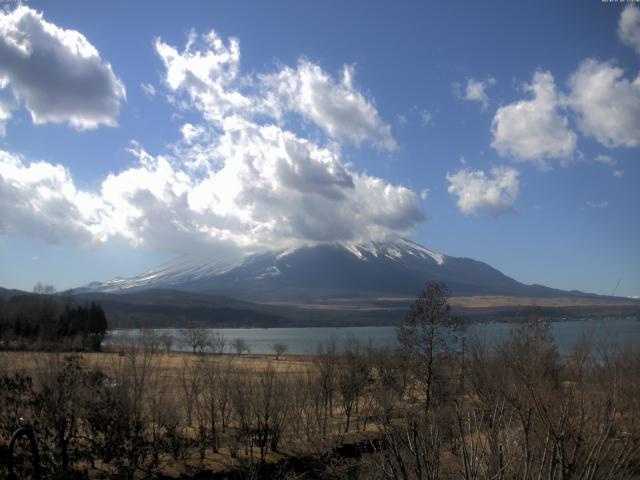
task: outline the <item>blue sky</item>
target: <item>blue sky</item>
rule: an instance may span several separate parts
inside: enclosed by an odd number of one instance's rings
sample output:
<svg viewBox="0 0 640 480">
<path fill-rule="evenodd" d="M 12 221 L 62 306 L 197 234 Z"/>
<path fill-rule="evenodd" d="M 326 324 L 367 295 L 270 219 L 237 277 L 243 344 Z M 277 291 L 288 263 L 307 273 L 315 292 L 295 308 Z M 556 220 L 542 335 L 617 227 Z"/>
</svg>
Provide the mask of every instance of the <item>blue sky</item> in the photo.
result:
<svg viewBox="0 0 640 480">
<path fill-rule="evenodd" d="M 609 294 L 621 278 L 618 295 L 640 295 L 640 190 L 637 186 L 640 175 L 640 10 L 632 4 L 589 2 L 380 2 L 185 2 L 56 2 L 6 6 L 0 28 L 0 117 L 5 131 L 0 143 L 0 286 L 29 289 L 39 280 L 63 289 L 118 276 L 132 276 L 186 251 L 202 250 L 221 255 L 238 248 L 252 251 L 325 241 L 369 241 L 401 234 L 445 254 L 480 259 L 523 282 Z"/>
</svg>

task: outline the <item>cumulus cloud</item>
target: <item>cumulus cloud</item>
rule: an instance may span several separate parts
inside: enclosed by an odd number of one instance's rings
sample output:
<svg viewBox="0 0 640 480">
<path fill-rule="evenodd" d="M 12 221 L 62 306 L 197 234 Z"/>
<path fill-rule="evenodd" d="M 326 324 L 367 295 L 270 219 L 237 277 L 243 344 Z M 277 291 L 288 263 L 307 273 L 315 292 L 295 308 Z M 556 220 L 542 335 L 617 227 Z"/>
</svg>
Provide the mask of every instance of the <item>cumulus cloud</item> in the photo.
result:
<svg viewBox="0 0 640 480">
<path fill-rule="evenodd" d="M 568 118 L 562 111 L 570 111 L 580 132 L 585 136 L 593 138 L 605 147 L 640 147 L 640 75 L 630 79 L 624 78 L 624 70 L 609 62 L 587 59 L 580 64 L 578 68 L 568 79 L 568 91 L 566 95 L 557 93 L 553 76 L 548 72 L 536 72 L 531 84 L 525 86 L 525 90 L 534 94 L 532 99 L 519 101 L 497 109 L 492 124 L 493 146 L 501 156 L 511 156 L 516 160 L 537 162 L 544 166 L 546 159 L 567 160 L 575 153 L 577 135 L 569 126 Z"/>
<path fill-rule="evenodd" d="M 100 125 L 116 126 L 121 102 L 125 99 L 125 88 L 108 63 L 103 61 L 97 49 L 79 32 L 61 28 L 44 20 L 42 14 L 25 6 L 20 6 L 11 12 L 0 12 L 0 76 L 4 88 L 9 88 L 17 99 L 25 105 L 35 124 L 56 123 L 66 123 L 79 130 L 96 128 Z"/>
<path fill-rule="evenodd" d="M 238 39 L 232 38 L 226 43 L 213 31 L 201 36 L 191 31 L 188 42 L 182 51 L 157 38 L 155 47 L 166 68 L 165 83 L 172 92 L 186 95 L 190 103 L 203 113 L 207 121 L 219 124 L 229 115 L 257 116 L 267 115 L 279 121 L 284 119 L 288 113 L 293 112 L 314 123 L 333 139 L 360 145 L 365 139 L 380 147 L 392 150 L 397 147 L 389 126 L 382 121 L 374 104 L 353 86 L 354 70 L 345 65 L 340 82 L 336 80 L 319 66 L 305 59 L 300 60 L 295 68 L 284 66 L 275 73 L 263 74 L 252 77 L 244 77 L 239 74 L 240 58 L 240 45 Z"/>
<path fill-rule="evenodd" d="M 227 116 L 233 113 L 246 112 L 252 107 L 252 100 L 241 93 L 237 87 L 240 57 L 240 48 L 238 39 L 231 38 L 226 46 L 222 39 L 212 31 L 202 36 L 191 31 L 187 44 L 181 52 L 176 48 L 167 44 L 158 38 L 155 42 L 155 48 L 165 66 L 165 82 L 170 91 L 178 93 L 185 93 L 194 106 L 203 113 L 208 122 L 219 123 Z"/>
<path fill-rule="evenodd" d="M 523 100 L 501 107 L 496 111 L 492 124 L 492 131 L 493 137 L 492 146 L 502 156 L 512 156 L 515 160 L 526 161 L 534 161 L 544 165 L 545 159 L 554 158 L 567 159 L 574 153 L 576 145 L 576 134 L 568 127 L 568 119 L 559 112 L 560 104 L 553 77 L 549 72 L 538 71 L 534 75 L 531 84 L 525 85 L 524 90 L 533 94 L 533 99 Z"/>
<path fill-rule="evenodd" d="M 330 241 L 349 241 L 383 237 L 393 232 L 406 232 L 424 218 L 416 193 L 404 187 L 392 185 L 381 179 L 351 170 L 344 165 L 338 148 L 323 147 L 274 125 L 260 125 L 240 117 L 226 118 L 223 124 L 224 133 L 218 138 L 212 156 L 208 175 L 189 194 L 189 203 L 196 211 L 215 213 L 234 220 L 235 231 L 240 233 L 239 242 L 247 244 L 254 242 L 262 245 Z M 220 169 L 213 168 L 215 164 L 223 165 Z"/>
<path fill-rule="evenodd" d="M 321 242 L 373 240 L 406 233 L 424 218 L 419 195 L 409 189 L 356 170 L 344 161 L 338 139 L 356 143 L 365 140 L 387 142 L 375 129 L 353 130 L 345 137 L 333 130 L 342 120 L 342 112 L 357 123 L 362 119 L 349 110 L 361 110 L 379 121 L 378 112 L 352 88 L 351 80 L 344 78 L 339 86 L 314 66 L 308 66 L 320 79 L 330 100 L 340 103 L 340 91 L 347 97 L 343 106 L 322 113 L 317 125 L 327 129 L 328 141 L 310 140 L 288 130 L 280 119 L 284 112 L 270 111 L 264 104 L 264 88 L 272 88 L 273 95 L 282 95 L 273 79 L 257 88 L 239 74 L 239 43 L 233 39 L 225 43 L 213 32 L 203 37 L 192 34 L 182 52 L 158 39 L 155 45 L 166 68 L 165 84 L 178 108 L 193 108 L 202 114 L 202 123 L 184 123 L 181 128 L 182 139 L 165 155 L 151 155 L 135 142 L 130 150 L 136 159 L 135 165 L 105 177 L 96 193 L 79 191 L 65 168 L 44 163 L 29 164 L 23 159 L 4 153 L 12 168 L 7 176 L 3 167 L 0 171 L 3 205 L 23 205 L 11 209 L 12 214 L 2 218 L 2 231 L 29 233 L 54 241 L 67 237 L 91 242 L 122 238 L 135 245 L 143 245 L 161 249 L 191 251 L 198 247 L 229 246 L 255 250 Z M 48 222 L 45 230 L 29 229 L 28 225 L 38 225 Z M 296 88 L 282 87 L 285 92 L 294 92 Z M 50 209 L 60 214 L 43 215 Z M 79 201 L 89 199 L 81 209 Z"/>
<path fill-rule="evenodd" d="M 640 54 L 640 8 L 634 5 L 629 4 L 623 10 L 620 17 L 618 27 L 618 36 L 623 43 L 635 49 L 638 54 Z"/>
<path fill-rule="evenodd" d="M 196 140 L 201 137 L 205 134 L 205 130 L 202 126 L 194 125 L 189 123 L 185 123 L 180 129 L 182 134 L 183 139 L 186 144 L 191 145 Z"/>
<path fill-rule="evenodd" d="M 603 145 L 609 147 L 635 147 L 640 145 L 640 75 L 631 81 L 623 77 L 625 71 L 607 62 L 600 62 L 592 59 L 588 59 L 581 63 L 578 69 L 570 78 L 568 83 L 571 91 L 566 101 L 569 106 L 576 113 L 578 126 L 583 134 L 594 138 Z"/>
<path fill-rule="evenodd" d="M 379 147 L 391 150 L 397 149 L 397 145 L 391 133 L 390 126 L 383 123 L 373 103 L 364 97 L 353 85 L 354 70 L 348 66 L 344 67 L 341 81 L 337 82 L 317 65 L 302 59 L 295 68 L 285 67 L 279 72 L 261 77 L 267 100 L 264 106 L 277 116 L 283 116 L 283 110 L 295 111 L 316 124 L 332 138 L 353 143 L 358 145 L 365 140 L 370 140 Z"/>
<path fill-rule="evenodd" d="M 108 176 L 97 194 L 77 190 L 68 172 L 62 166 L 39 162 L 28 165 L 19 158 L 3 152 L 0 177 L 0 204 L 4 213 L 0 230 L 4 233 L 18 232 L 56 241 L 63 239 L 82 242 L 103 241 L 113 237 L 123 238 L 133 244 L 169 250 L 224 244 L 256 249 L 329 241 L 356 241 L 376 239 L 408 231 L 424 217 L 417 194 L 405 187 L 390 184 L 379 178 L 349 170 L 341 161 L 339 152 L 324 148 L 273 125 L 261 126 L 239 118 L 225 120 L 225 134 L 216 145 L 210 171 L 204 175 L 195 174 L 173 158 L 149 155 L 137 146 L 132 150 L 139 160 L 136 166 Z"/>
<path fill-rule="evenodd" d="M 489 106 L 489 100 L 486 89 L 496 84 L 495 78 L 490 77 L 485 81 L 481 81 L 470 78 L 467 83 L 464 94 L 464 99 L 470 101 L 475 101 L 481 103 L 483 111 Z"/>
<path fill-rule="evenodd" d="M 491 214 L 496 215 L 514 210 L 514 205 L 519 192 L 519 186 L 518 171 L 510 167 L 492 167 L 489 176 L 482 170 L 463 169 L 453 174 L 448 173 L 446 177 L 449 183 L 448 192 L 452 195 L 457 196 L 457 204 L 462 213 L 474 215 L 478 214 L 480 210 L 484 210 Z"/>
<path fill-rule="evenodd" d="M 21 158 L 0 150 L 0 209 L 3 213 L 0 217 L 0 233 L 5 234 L 17 233 L 42 238 L 48 241 L 57 242 L 63 239 L 84 242 L 93 238 L 105 239 L 101 225 L 104 213 L 100 198 L 93 194 L 77 190 L 68 171 L 60 165 L 53 165 L 46 162 L 34 162 L 27 165 Z"/>
</svg>

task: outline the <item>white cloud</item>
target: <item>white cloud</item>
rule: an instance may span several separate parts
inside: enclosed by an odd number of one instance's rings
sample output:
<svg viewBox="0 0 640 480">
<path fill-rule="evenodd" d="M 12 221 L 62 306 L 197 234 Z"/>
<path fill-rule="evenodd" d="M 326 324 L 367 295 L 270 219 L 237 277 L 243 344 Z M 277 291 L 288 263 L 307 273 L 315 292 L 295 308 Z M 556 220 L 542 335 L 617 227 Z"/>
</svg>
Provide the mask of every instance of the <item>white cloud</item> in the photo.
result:
<svg viewBox="0 0 640 480">
<path fill-rule="evenodd" d="M 490 77 L 485 81 L 481 81 L 470 78 L 467 83 L 465 90 L 464 99 L 481 103 L 483 111 L 489 106 L 489 100 L 486 89 L 496 84 L 495 78 Z"/>
<path fill-rule="evenodd" d="M 125 89 L 121 81 L 114 73 L 110 65 L 102 60 L 98 51 L 81 33 L 73 30 L 66 30 L 44 20 L 42 14 L 25 6 L 20 6 L 11 12 L 0 12 L 0 74 L 5 88 L 10 88 L 16 98 L 25 105 L 35 124 L 56 123 L 67 123 L 77 129 L 93 129 L 101 125 L 116 126 L 121 102 L 125 99 Z"/>
<path fill-rule="evenodd" d="M 428 196 L 430 192 L 430 189 L 426 188 L 420 192 L 420 198 L 423 200 L 427 200 Z"/>
<path fill-rule="evenodd" d="M 12 155 L 4 151 L 0 151 L 0 219 L 0 233 L 5 234 L 17 233 L 42 238 L 48 241 L 55 242 L 63 240 L 86 242 L 94 238 L 100 239 L 105 238 L 101 226 L 105 212 L 100 199 L 95 195 L 77 190 L 68 172 L 64 167 L 43 162 L 36 162 L 26 165 L 20 157 Z"/>
<path fill-rule="evenodd" d="M 241 115 L 248 117 L 266 115 L 282 122 L 289 112 L 294 112 L 313 122 L 331 138 L 359 145 L 365 140 L 370 141 L 379 147 L 394 150 L 397 145 L 391 134 L 390 126 L 382 122 L 374 104 L 353 86 L 354 70 L 348 66 L 344 67 L 341 80 L 337 82 L 319 66 L 303 59 L 293 68 L 285 66 L 275 73 L 246 77 L 240 76 L 240 43 L 234 37 L 226 44 L 214 31 L 202 36 L 192 32 L 185 48 L 182 52 L 158 38 L 154 45 L 166 68 L 165 83 L 172 92 L 186 93 L 190 103 L 203 113 L 207 121 L 219 124 L 228 116 Z"/>
<path fill-rule="evenodd" d="M 549 72 L 535 72 L 531 85 L 525 85 L 524 90 L 532 93 L 533 98 L 529 100 L 521 100 L 512 104 L 499 108 L 495 114 L 492 124 L 492 131 L 493 137 L 492 146 L 502 156 L 513 156 L 515 160 L 526 161 L 535 161 L 543 165 L 545 159 L 554 158 L 567 159 L 574 153 L 576 145 L 576 135 L 568 126 L 568 119 L 559 113 L 559 99 L 557 94 L 553 77 Z"/>
<path fill-rule="evenodd" d="M 595 162 L 613 167 L 613 166 L 617 165 L 617 160 L 614 158 L 610 156 L 606 155 L 598 155 L 594 160 L 596 161 Z"/>
<path fill-rule="evenodd" d="M 589 208 L 603 209 L 608 207 L 608 201 L 603 201 L 597 202 L 587 201 L 586 204 Z"/>
<path fill-rule="evenodd" d="M 89 242 L 121 237 L 133 244 L 162 249 L 187 251 L 202 247 L 232 246 L 254 250 L 283 247 L 318 242 L 372 240 L 407 233 L 425 218 L 418 194 L 407 188 L 355 170 L 344 161 L 339 144 L 330 139 L 323 144 L 287 130 L 275 111 L 270 118 L 261 96 L 266 86 L 245 88 L 251 81 L 238 75 L 239 47 L 235 39 L 226 44 L 212 32 L 202 39 L 193 33 L 182 53 L 158 40 L 155 44 L 167 70 L 165 82 L 179 108 L 193 108 L 202 113 L 203 121 L 196 124 L 184 123 L 181 128 L 182 138 L 167 155 L 151 155 L 135 142 L 130 150 L 137 159 L 135 166 L 111 174 L 103 180 L 97 193 L 77 190 L 70 175 L 63 167 L 42 162 L 28 165 L 23 159 L 5 153 L 10 170 L 0 169 L 0 206 L 9 206 L 10 215 L 2 216 L 2 231 L 36 235 L 55 242 L 64 239 Z M 355 96 L 348 69 L 338 87 L 315 66 L 300 64 L 298 68 L 308 68 L 321 78 L 330 100 L 341 104 L 339 93 Z M 361 110 L 380 121 L 371 104 L 356 96 L 342 105 L 357 122 L 363 119 L 349 110 Z M 356 142 L 366 139 L 383 143 L 387 141 L 376 128 L 370 130 L 353 127 L 346 140 Z M 323 119 L 336 127 L 344 120 L 325 112 Z"/>
<path fill-rule="evenodd" d="M 261 126 L 239 118 L 226 120 L 225 132 L 215 146 L 215 157 L 209 159 L 210 172 L 203 175 L 183 167 L 178 159 L 149 155 L 137 146 L 132 150 L 138 158 L 138 165 L 109 176 L 103 181 L 98 194 L 77 190 L 69 174 L 63 167 L 42 162 L 27 164 L 18 157 L 2 152 L 0 180 L 0 206 L 3 211 L 0 232 L 26 234 L 53 241 L 101 242 L 113 237 L 123 238 L 133 244 L 168 250 L 191 249 L 206 245 L 232 245 L 255 249 L 329 241 L 355 241 L 384 238 L 389 235 L 406 233 L 424 218 L 417 195 L 407 188 L 390 184 L 379 178 L 350 170 L 341 163 L 339 152 L 324 148 L 273 125 Z"/>
<path fill-rule="evenodd" d="M 201 126 L 195 126 L 189 123 L 185 123 L 181 128 L 181 132 L 183 137 L 184 142 L 190 145 L 191 144 L 205 133 L 205 129 Z"/>
<path fill-rule="evenodd" d="M 419 111 L 420 115 L 422 126 L 427 126 L 432 123 L 433 118 L 433 114 L 427 110 L 423 109 Z"/>
<path fill-rule="evenodd" d="M 206 179 L 192 189 L 189 195 L 189 206 L 199 212 L 207 211 L 234 220 L 235 230 L 241 234 L 236 240 L 242 244 L 279 245 L 323 241 L 358 240 L 369 238 L 381 238 L 394 232 L 406 232 L 424 218 L 416 194 L 407 188 L 390 184 L 381 179 L 350 170 L 343 163 L 338 149 L 323 147 L 274 125 L 260 125 L 239 117 L 227 118 L 223 125 L 224 133 L 218 140 L 210 162 L 210 172 Z M 221 169 L 214 169 L 216 164 L 222 165 Z"/>
<path fill-rule="evenodd" d="M 594 162 L 611 167 L 613 176 L 618 177 L 622 177 L 624 173 L 622 170 L 614 168 L 618 165 L 617 159 L 607 155 L 599 155 L 595 157 Z"/>
<path fill-rule="evenodd" d="M 595 138 L 601 144 L 608 147 L 635 147 L 640 145 L 640 74 L 633 81 L 623 78 L 624 71 L 609 63 L 588 59 L 581 63 L 580 67 L 569 79 L 570 94 L 566 100 L 571 109 L 576 113 L 578 126 L 584 135 Z"/>
<path fill-rule="evenodd" d="M 447 173 L 446 179 L 449 183 L 448 192 L 452 195 L 457 196 L 457 204 L 462 213 L 476 215 L 481 210 L 485 210 L 491 214 L 496 215 L 514 210 L 514 205 L 519 192 L 519 186 L 518 171 L 510 167 L 492 167 L 490 176 L 481 170 L 462 169 L 454 174 Z"/>
<path fill-rule="evenodd" d="M 156 89 L 152 84 L 146 83 L 141 83 L 140 86 L 143 91 L 147 96 L 152 97 L 156 95 Z"/>
<path fill-rule="evenodd" d="M 294 111 L 311 120 L 334 139 L 351 142 L 357 145 L 366 140 L 372 141 L 377 147 L 395 150 L 397 145 L 391 133 L 390 126 L 382 122 L 373 103 L 364 97 L 353 85 L 354 70 L 348 66 L 344 67 L 341 81 L 337 82 L 317 65 L 302 59 L 295 69 L 286 67 L 275 74 L 261 76 L 261 80 L 266 90 L 265 108 L 280 118 L 284 114 L 283 109 Z"/>
<path fill-rule="evenodd" d="M 638 54 L 640 54 L 640 8 L 630 4 L 625 7 L 620 16 L 618 28 L 618 36 L 623 43 L 635 49 Z"/>
<path fill-rule="evenodd" d="M 397 115 L 397 120 L 399 125 L 403 126 L 409 123 L 409 122 L 413 123 L 416 118 L 422 127 L 427 127 L 432 124 L 433 120 L 433 113 L 428 110 L 424 108 L 420 108 L 416 105 L 414 105 L 405 111 L 407 112 Z"/>
<path fill-rule="evenodd" d="M 12 112 L 10 106 L 5 103 L 0 101 L 0 137 L 4 137 L 6 133 L 6 122 L 11 118 Z"/>
<path fill-rule="evenodd" d="M 193 105 L 201 111 L 208 122 L 220 123 L 226 116 L 248 110 L 252 107 L 251 99 L 242 94 L 236 87 L 238 76 L 240 57 L 239 41 L 233 37 L 226 45 L 215 32 L 211 32 L 202 36 L 191 31 L 188 42 L 182 52 L 159 39 L 155 40 L 155 48 L 162 60 L 166 69 L 165 82 L 170 91 L 179 93 L 185 92 Z"/>
</svg>

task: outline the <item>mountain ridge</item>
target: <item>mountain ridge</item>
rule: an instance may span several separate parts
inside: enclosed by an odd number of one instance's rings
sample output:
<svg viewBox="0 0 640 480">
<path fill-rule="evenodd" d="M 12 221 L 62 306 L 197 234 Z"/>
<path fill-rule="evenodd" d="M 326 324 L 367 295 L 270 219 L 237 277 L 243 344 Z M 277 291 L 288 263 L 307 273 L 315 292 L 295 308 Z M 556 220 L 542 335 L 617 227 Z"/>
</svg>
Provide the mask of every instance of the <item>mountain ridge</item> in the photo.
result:
<svg viewBox="0 0 640 480">
<path fill-rule="evenodd" d="M 116 278 L 104 283 L 95 282 L 75 290 L 79 293 L 94 292 L 121 293 L 160 288 L 223 295 L 260 302 L 269 301 L 304 301 L 332 298 L 384 295 L 416 295 L 428 280 L 446 283 L 454 296 L 483 295 L 502 295 L 548 297 L 566 296 L 593 297 L 598 295 L 577 291 L 565 291 L 540 285 L 525 285 L 483 262 L 468 258 L 447 256 L 406 239 L 399 239 L 394 241 L 353 244 L 336 243 L 277 250 L 243 256 L 215 257 L 182 256 L 161 266 L 128 279 Z"/>
</svg>

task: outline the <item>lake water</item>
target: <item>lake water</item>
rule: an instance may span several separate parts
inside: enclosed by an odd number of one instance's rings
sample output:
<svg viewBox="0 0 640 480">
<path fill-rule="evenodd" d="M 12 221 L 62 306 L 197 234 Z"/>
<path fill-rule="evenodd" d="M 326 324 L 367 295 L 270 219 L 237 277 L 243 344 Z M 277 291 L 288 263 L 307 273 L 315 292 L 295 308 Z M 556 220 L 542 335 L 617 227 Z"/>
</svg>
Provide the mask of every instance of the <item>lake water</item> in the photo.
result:
<svg viewBox="0 0 640 480">
<path fill-rule="evenodd" d="M 254 354 L 273 354 L 273 344 L 284 343 L 288 348 L 288 353 L 299 354 L 309 354 L 317 352 L 318 345 L 335 336 L 339 346 L 351 337 L 378 347 L 385 347 L 398 345 L 394 327 L 309 327 L 305 328 L 262 328 L 211 329 L 212 332 L 220 332 L 227 339 L 227 350 L 233 340 L 240 338 L 245 340 Z M 574 344 L 587 333 L 595 342 L 609 344 L 624 344 L 629 341 L 640 341 L 640 320 L 634 317 L 609 319 L 590 319 L 552 322 L 552 331 L 559 350 L 563 353 L 570 351 Z M 506 338 L 514 325 L 509 323 L 480 323 L 468 325 L 464 333 L 466 337 L 477 336 L 482 342 L 490 344 L 500 342 Z M 141 333 L 140 330 L 112 330 L 105 340 L 105 344 L 135 344 Z M 179 329 L 154 329 L 158 335 L 167 334 L 173 336 L 173 349 L 177 351 L 186 351 L 190 348 L 180 344 L 181 334 Z"/>
</svg>

